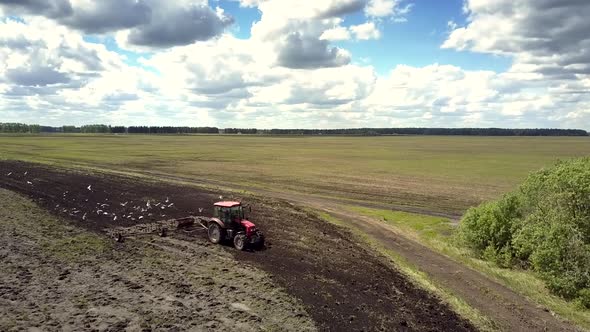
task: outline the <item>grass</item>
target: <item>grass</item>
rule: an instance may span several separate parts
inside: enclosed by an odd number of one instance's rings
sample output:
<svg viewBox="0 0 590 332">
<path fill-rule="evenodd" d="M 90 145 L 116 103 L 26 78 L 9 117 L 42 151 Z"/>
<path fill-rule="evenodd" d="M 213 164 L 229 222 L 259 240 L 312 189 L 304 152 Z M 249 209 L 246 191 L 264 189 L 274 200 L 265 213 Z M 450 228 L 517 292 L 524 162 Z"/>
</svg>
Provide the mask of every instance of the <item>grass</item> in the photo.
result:
<svg viewBox="0 0 590 332">
<path fill-rule="evenodd" d="M 452 222 L 445 218 L 426 216 L 418 214 L 358 207 L 348 207 L 353 211 L 382 220 L 406 236 L 417 240 L 435 250 L 448 256 L 465 265 L 477 270 L 513 290 L 548 308 L 562 317 L 569 320 L 590 331 L 590 311 L 581 308 L 574 303 L 566 301 L 559 297 L 551 294 L 542 280 L 536 277 L 534 273 L 530 271 L 499 268 L 492 263 L 475 258 L 468 250 L 459 247 L 454 243 L 453 234 L 454 227 Z"/>
<path fill-rule="evenodd" d="M 198 180 L 218 181 L 226 184 L 309 193 L 413 207 L 417 206 L 443 212 L 459 214 L 466 208 L 480 201 L 496 197 L 522 181 L 528 172 L 561 159 L 590 154 L 590 139 L 586 137 L 445 137 L 419 136 L 373 137 L 279 137 L 202 135 L 184 136 L 112 135 L 84 135 L 6 136 L 0 135 L 0 158 L 83 166 L 89 166 L 129 171 L 146 171 Z"/>
</svg>

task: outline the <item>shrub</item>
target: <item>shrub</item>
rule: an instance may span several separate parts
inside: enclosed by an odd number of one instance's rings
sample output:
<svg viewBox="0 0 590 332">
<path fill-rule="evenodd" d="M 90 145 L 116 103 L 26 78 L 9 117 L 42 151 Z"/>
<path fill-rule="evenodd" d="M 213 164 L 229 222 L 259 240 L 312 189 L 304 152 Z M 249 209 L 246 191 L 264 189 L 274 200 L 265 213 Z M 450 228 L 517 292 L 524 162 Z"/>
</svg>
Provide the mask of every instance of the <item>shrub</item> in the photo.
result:
<svg viewBox="0 0 590 332">
<path fill-rule="evenodd" d="M 472 249 L 476 255 L 504 267 L 510 267 L 516 265 L 536 271 L 552 292 L 568 299 L 578 298 L 580 303 L 589 308 L 590 270 L 590 158 L 581 158 L 564 162 L 560 162 L 553 167 L 533 173 L 526 180 L 515 192 L 507 194 L 497 201 L 486 203 L 467 211 L 461 222 L 458 236 L 462 243 Z"/>
</svg>

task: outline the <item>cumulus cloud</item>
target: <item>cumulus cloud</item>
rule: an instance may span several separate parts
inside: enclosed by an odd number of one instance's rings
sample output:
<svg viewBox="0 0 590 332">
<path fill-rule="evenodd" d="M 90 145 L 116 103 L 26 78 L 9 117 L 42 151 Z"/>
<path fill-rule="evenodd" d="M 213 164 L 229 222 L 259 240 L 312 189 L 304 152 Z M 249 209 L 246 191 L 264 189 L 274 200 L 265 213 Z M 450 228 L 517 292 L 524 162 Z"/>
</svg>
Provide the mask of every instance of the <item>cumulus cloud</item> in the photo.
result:
<svg viewBox="0 0 590 332">
<path fill-rule="evenodd" d="M 334 45 L 334 41 L 376 39 L 381 35 L 378 27 L 404 17 L 411 8 L 401 1 L 316 0 L 312 2 L 295 0 L 241 0 L 239 5 L 259 8 L 261 16 L 252 26 L 250 39 L 240 39 L 223 31 L 233 20 L 221 8 L 211 8 L 207 1 L 122 0 L 118 1 L 62 0 L 0 0 L 3 14 L 23 15 L 24 20 L 7 18 L 0 22 L 0 114 L 5 121 L 22 121 L 58 125 L 69 123 L 103 122 L 108 124 L 199 125 L 267 127 L 500 126 L 523 127 L 582 127 L 590 130 L 590 78 L 588 74 L 587 37 L 584 33 L 586 8 L 581 1 L 518 0 L 518 13 L 505 1 L 474 0 L 466 2 L 468 20 L 465 26 L 447 25 L 451 31 L 443 47 L 509 56 L 514 59 L 513 67 L 502 73 L 486 70 L 466 70 L 456 66 L 434 64 L 421 67 L 398 65 L 385 75 L 378 74 L 370 64 L 357 64 L 350 52 Z M 84 33 L 104 33 L 112 38 L 115 34 L 119 45 L 132 51 L 135 47 L 150 48 L 146 54 L 116 53 L 108 50 L 103 43 L 88 43 Z M 352 14 L 364 20 L 351 25 L 346 16 Z"/>
<path fill-rule="evenodd" d="M 42 67 L 37 65 L 29 68 L 8 69 L 6 72 L 6 76 L 11 83 L 22 86 L 44 86 L 69 82 L 69 78 L 65 74 L 50 67 Z"/>
<path fill-rule="evenodd" d="M 515 61 L 514 69 L 519 71 L 534 72 L 550 77 L 576 79 L 579 74 L 586 75 L 590 73 L 590 22 L 587 18 L 590 14 L 590 2 L 573 0 L 569 1 L 557 0 L 500 0 L 496 1 L 468 0 L 464 6 L 470 18 L 466 27 L 456 27 L 441 47 L 489 53 L 514 57 Z"/>
<path fill-rule="evenodd" d="M 54 19 L 59 23 L 90 34 L 101 34 L 120 31 L 128 38 L 124 42 L 134 45 L 153 47 L 168 47 L 188 44 L 213 38 L 223 33 L 224 29 L 233 23 L 233 18 L 223 12 L 220 8 L 214 9 L 209 6 L 207 0 L 195 1 L 183 0 L 179 1 L 155 0 L 103 0 L 99 1 L 85 0 L 51 0 L 47 1 L 31 0 L 18 1 L 12 0 L 0 0 L 0 5 L 5 15 L 19 14 L 30 15 L 40 15 Z"/>
<path fill-rule="evenodd" d="M 143 1 L 127 0 L 105 0 L 97 1 L 73 0 L 73 9 L 71 15 L 59 18 L 59 22 L 63 23 L 76 29 L 82 30 L 86 33 L 102 33 L 135 27 L 141 25 L 151 23 L 152 8 Z"/>
<path fill-rule="evenodd" d="M 381 35 L 380 31 L 378 30 L 373 22 L 369 22 L 355 26 L 351 26 L 350 29 L 358 40 L 360 40 L 379 39 Z"/>
<path fill-rule="evenodd" d="M 298 32 L 294 32 L 286 37 L 280 47 L 278 55 L 278 63 L 285 67 L 299 69 L 309 69 L 327 67 L 337 67 L 346 65 L 351 62 L 350 54 L 346 51 L 337 47 L 330 47 L 328 41 L 314 38 L 308 38 L 304 35 Z"/>
<path fill-rule="evenodd" d="M 350 34 L 347 28 L 341 26 L 337 26 L 324 31 L 320 36 L 319 39 L 324 40 L 333 41 L 337 41 L 346 40 L 350 39 Z"/>
<path fill-rule="evenodd" d="M 208 40 L 221 34 L 227 26 L 233 24 L 233 18 L 227 15 L 221 10 L 214 11 L 207 5 L 199 5 L 189 4 L 185 6 L 180 6 L 176 3 L 170 3 L 167 5 L 154 6 L 150 22 L 147 24 L 136 27 L 129 31 L 128 36 L 128 42 L 132 44 L 144 46 L 169 47 L 177 45 L 187 45 L 197 41 L 203 41 Z"/>
<path fill-rule="evenodd" d="M 405 16 L 409 13 L 413 5 L 412 3 L 402 5 L 400 0 L 369 0 L 364 10 L 366 15 L 370 17 L 380 18 L 387 17 L 393 17 L 394 21 L 403 22 L 406 20 Z"/>
<path fill-rule="evenodd" d="M 0 4 L 9 10 L 3 14 L 5 15 L 9 13 L 24 14 L 43 15 L 48 17 L 57 18 L 68 16 L 73 13 L 72 7 L 69 0 L 0 0 Z"/>
</svg>

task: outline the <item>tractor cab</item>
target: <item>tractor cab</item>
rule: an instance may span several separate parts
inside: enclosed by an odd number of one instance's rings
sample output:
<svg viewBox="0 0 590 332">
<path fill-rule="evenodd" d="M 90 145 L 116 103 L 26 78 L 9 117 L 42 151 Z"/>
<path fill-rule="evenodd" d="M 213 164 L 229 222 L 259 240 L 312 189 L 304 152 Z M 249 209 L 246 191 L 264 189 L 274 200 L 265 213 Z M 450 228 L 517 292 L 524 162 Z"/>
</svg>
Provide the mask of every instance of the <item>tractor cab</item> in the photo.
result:
<svg viewBox="0 0 590 332">
<path fill-rule="evenodd" d="M 237 249 L 242 250 L 248 245 L 259 247 L 264 247 L 264 236 L 262 232 L 258 230 L 254 224 L 245 218 L 244 206 L 240 202 L 232 201 L 223 201 L 214 203 L 214 218 L 211 218 L 208 225 L 208 235 L 211 242 L 216 243 L 220 243 L 226 240 L 232 241 Z"/>
<path fill-rule="evenodd" d="M 245 219 L 244 213 L 244 209 L 240 202 L 224 201 L 226 202 L 218 202 L 214 204 L 214 217 L 222 221 L 226 228 L 230 228 L 240 224 L 241 220 Z"/>
</svg>

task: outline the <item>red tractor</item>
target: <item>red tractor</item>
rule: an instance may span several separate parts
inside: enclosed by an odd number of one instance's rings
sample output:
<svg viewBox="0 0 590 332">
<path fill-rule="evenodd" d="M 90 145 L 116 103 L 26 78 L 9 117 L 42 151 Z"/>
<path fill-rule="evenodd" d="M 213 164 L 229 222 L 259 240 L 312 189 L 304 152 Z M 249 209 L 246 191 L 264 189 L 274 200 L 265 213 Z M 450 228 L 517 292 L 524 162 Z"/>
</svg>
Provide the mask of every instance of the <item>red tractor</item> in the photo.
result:
<svg viewBox="0 0 590 332">
<path fill-rule="evenodd" d="M 249 247 L 260 248 L 264 246 L 264 234 L 256 228 L 255 224 L 245 219 L 245 209 L 240 202 L 228 201 L 214 203 L 214 217 L 209 219 L 208 230 L 208 236 L 210 241 L 215 244 L 229 241 L 233 242 L 234 247 L 239 250 L 243 250 Z"/>
</svg>

